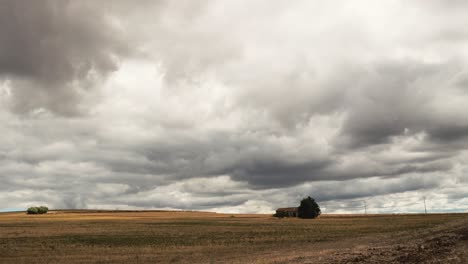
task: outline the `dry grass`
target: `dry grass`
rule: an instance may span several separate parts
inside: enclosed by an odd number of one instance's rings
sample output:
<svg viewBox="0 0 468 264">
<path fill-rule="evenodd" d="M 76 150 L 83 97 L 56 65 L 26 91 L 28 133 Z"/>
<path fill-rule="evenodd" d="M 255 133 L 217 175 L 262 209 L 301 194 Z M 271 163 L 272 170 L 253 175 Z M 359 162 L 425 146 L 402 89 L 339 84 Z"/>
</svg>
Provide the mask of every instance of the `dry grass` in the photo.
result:
<svg viewBox="0 0 468 264">
<path fill-rule="evenodd" d="M 297 256 L 303 248 L 325 254 L 329 250 L 344 247 L 361 238 L 377 238 L 384 235 L 397 237 L 402 233 L 417 232 L 459 219 L 466 218 L 467 214 L 346 216 L 342 215 L 326 215 L 314 220 L 292 219 L 277 219 L 267 215 L 233 215 L 197 212 L 167 212 L 59 211 L 52 211 L 45 215 L 27 215 L 23 213 L 0 213 L 0 263 L 136 263 L 179 262 L 204 263 L 216 262 L 263 262 L 287 260 L 288 256 Z"/>
</svg>

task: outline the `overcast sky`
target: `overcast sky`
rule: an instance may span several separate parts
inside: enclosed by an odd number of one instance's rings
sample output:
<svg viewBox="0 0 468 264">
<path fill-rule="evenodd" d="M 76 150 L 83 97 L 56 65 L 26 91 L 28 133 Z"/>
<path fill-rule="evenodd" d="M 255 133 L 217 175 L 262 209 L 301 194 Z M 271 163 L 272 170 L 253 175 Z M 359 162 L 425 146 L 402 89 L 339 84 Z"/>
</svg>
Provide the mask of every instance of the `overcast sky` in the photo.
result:
<svg viewBox="0 0 468 264">
<path fill-rule="evenodd" d="M 468 211 L 468 2 L 435 0 L 283 1 L 268 0 L 138 1 L 123 0 L 103 1 L 30 1 L 0 0 L 0 210 L 46 204 L 52 208 L 158 209 L 206 210 L 219 212 L 270 213 L 277 207 L 296 206 L 301 198 L 309 195 L 317 199 L 324 213 L 363 212 L 363 200 L 367 201 L 368 212 L 422 212 L 424 196 L 430 212 Z"/>
</svg>

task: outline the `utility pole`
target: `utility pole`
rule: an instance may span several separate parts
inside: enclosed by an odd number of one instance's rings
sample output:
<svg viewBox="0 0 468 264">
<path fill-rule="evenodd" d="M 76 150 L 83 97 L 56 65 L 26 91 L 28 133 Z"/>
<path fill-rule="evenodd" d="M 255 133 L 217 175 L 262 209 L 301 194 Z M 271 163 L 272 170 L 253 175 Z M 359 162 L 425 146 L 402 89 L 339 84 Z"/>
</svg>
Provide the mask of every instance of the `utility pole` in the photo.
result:
<svg viewBox="0 0 468 264">
<path fill-rule="evenodd" d="M 426 198 L 424 195 L 423 199 L 424 203 L 425 214 L 427 214 L 426 203 Z"/>
<path fill-rule="evenodd" d="M 364 200 L 364 204 L 365 214 L 367 214 L 367 205 L 366 200 Z"/>
</svg>

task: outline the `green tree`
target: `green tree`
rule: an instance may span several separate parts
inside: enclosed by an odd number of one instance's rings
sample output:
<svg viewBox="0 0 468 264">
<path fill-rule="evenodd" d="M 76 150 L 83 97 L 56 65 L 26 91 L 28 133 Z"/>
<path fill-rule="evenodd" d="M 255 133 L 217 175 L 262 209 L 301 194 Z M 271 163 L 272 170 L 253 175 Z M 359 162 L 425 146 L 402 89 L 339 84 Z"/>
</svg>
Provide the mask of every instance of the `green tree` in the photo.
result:
<svg viewBox="0 0 468 264">
<path fill-rule="evenodd" d="M 301 200 L 300 205 L 298 209 L 298 213 L 300 218 L 310 218 L 310 219 L 318 217 L 321 213 L 321 211 L 319 206 L 315 201 L 314 199 L 309 196 L 310 197 L 305 198 Z"/>
</svg>

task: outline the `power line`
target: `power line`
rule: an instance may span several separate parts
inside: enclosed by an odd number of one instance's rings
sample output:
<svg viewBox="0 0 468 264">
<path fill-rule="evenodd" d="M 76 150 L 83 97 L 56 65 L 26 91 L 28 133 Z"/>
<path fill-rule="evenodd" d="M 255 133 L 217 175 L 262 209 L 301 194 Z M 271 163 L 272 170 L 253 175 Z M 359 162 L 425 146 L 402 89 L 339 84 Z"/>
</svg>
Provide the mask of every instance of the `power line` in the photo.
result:
<svg viewBox="0 0 468 264">
<path fill-rule="evenodd" d="M 425 214 L 427 214 L 426 203 L 426 198 L 424 195 L 423 199 L 424 203 Z"/>
</svg>

